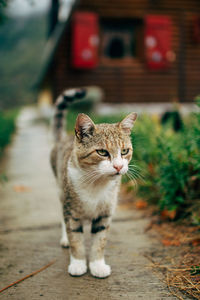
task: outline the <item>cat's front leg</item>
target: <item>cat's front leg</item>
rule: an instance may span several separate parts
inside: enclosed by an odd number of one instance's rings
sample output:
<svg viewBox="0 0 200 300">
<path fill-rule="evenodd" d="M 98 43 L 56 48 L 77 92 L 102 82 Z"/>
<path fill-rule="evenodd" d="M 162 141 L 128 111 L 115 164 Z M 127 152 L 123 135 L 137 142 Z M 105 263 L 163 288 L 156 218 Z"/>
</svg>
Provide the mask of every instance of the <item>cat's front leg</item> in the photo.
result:
<svg viewBox="0 0 200 300">
<path fill-rule="evenodd" d="M 75 276 L 80 276 L 86 273 L 87 271 L 87 266 L 85 254 L 84 240 L 83 233 L 83 228 L 81 220 L 74 218 L 70 217 L 68 221 L 67 222 L 67 231 L 69 240 L 70 248 L 70 263 L 68 267 L 68 271 L 70 275 Z"/>
<path fill-rule="evenodd" d="M 104 254 L 104 250 L 106 245 L 107 239 L 107 231 L 108 231 L 111 220 L 112 219 L 108 216 L 99 216 L 98 218 L 93 220 L 91 229 L 92 237 L 93 241 L 90 256 L 90 261 L 89 265 L 90 271 L 92 275 L 99 278 L 103 278 L 107 277 L 111 274 L 111 270 L 110 266 L 105 263 Z"/>
<path fill-rule="evenodd" d="M 62 227 L 62 235 L 60 241 L 60 245 L 64 248 L 68 248 L 69 246 L 69 242 L 66 230 L 66 225 L 63 218 L 62 219 L 61 223 Z"/>
</svg>

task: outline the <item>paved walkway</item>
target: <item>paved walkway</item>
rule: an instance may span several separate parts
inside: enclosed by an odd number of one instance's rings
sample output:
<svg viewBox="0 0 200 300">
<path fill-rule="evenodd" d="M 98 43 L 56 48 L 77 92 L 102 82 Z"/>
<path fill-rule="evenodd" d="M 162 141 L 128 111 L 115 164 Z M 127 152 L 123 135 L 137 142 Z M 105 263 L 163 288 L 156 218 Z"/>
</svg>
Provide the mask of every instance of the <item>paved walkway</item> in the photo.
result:
<svg viewBox="0 0 200 300">
<path fill-rule="evenodd" d="M 0 237 L 1 241 L 0 248 L 0 289 L 12 282 L 38 269 L 56 259 L 54 264 L 45 270 L 0 294 L 0 299 L 19 300 L 46 299 L 51 300 L 73 300 L 132 299 L 158 300 L 165 299 L 175 299 L 168 291 L 165 285 L 154 275 L 149 267 L 149 261 L 144 257 L 144 253 L 150 251 L 155 247 L 155 243 L 144 232 L 144 228 L 148 223 L 148 219 L 141 218 L 140 212 L 118 210 L 113 221 L 110 232 L 106 255 L 107 261 L 112 267 L 112 275 L 106 279 L 94 279 L 88 272 L 84 277 L 76 278 L 67 275 L 67 264 L 69 260 L 68 250 L 59 247 L 60 231 L 59 221 L 60 209 L 55 182 L 49 166 L 49 153 L 51 146 L 51 140 L 49 130 L 45 124 L 36 121 L 37 114 L 34 109 L 26 108 L 21 113 L 18 123 L 17 133 L 9 150 L 6 165 L 6 171 L 9 181 L 0 190 L 0 212 L 1 222 Z"/>
</svg>

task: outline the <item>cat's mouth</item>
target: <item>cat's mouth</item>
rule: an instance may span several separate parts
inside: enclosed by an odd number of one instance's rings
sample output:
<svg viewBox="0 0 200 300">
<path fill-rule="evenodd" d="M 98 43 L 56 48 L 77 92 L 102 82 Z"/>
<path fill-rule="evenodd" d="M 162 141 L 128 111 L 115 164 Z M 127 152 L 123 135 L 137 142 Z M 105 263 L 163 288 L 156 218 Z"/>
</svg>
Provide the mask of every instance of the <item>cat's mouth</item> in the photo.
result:
<svg viewBox="0 0 200 300">
<path fill-rule="evenodd" d="M 118 172 L 115 173 L 110 175 L 111 176 L 113 176 L 111 177 L 122 175 Z"/>
</svg>

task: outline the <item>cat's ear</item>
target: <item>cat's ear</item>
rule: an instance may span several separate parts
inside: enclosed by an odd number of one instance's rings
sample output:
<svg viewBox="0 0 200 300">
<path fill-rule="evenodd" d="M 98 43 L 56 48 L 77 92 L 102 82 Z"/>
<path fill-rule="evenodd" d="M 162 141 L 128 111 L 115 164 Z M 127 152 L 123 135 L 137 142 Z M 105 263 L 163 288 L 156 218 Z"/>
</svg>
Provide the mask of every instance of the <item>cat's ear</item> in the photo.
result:
<svg viewBox="0 0 200 300">
<path fill-rule="evenodd" d="M 75 127 L 75 131 L 76 137 L 80 140 L 85 137 L 89 137 L 89 136 L 93 135 L 93 133 L 95 129 L 95 125 L 91 119 L 85 114 L 82 113 L 77 116 Z"/>
<path fill-rule="evenodd" d="M 119 123 L 119 127 L 124 131 L 129 134 L 130 134 L 135 122 L 137 118 L 137 113 L 134 112 L 132 113 L 127 116 Z"/>
</svg>

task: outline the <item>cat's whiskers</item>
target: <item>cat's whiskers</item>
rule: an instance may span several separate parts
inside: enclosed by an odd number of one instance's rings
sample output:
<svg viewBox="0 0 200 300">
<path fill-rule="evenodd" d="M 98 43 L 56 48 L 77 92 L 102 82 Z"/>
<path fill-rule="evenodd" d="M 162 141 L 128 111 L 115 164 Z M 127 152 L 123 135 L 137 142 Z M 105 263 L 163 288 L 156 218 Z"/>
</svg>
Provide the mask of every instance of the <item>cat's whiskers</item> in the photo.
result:
<svg viewBox="0 0 200 300">
<path fill-rule="evenodd" d="M 104 171 L 104 173 L 97 173 L 96 176 L 93 176 L 94 180 L 93 182 L 91 181 L 90 183 L 93 183 L 99 181 L 97 180 L 101 180 L 101 183 L 105 183 L 105 181 L 109 181 L 110 177 L 110 176 L 114 176 L 116 174 L 111 174 L 111 172 L 109 171 Z"/>
<path fill-rule="evenodd" d="M 125 175 L 128 177 L 133 184 L 134 187 L 137 187 L 137 182 L 134 177 L 132 177 L 130 173 L 127 172 Z"/>
<path fill-rule="evenodd" d="M 101 174 L 100 174 L 95 170 L 91 172 L 88 172 L 82 176 L 83 178 L 80 183 L 83 185 L 90 184 L 90 185 L 94 183 L 96 181 L 101 177 Z"/>
<path fill-rule="evenodd" d="M 96 175 L 97 175 L 97 171 L 93 170 L 95 171 L 90 171 L 89 173 L 89 171 L 85 173 L 83 173 L 85 174 L 81 176 L 80 181 L 81 184 L 85 183 Z"/>
<path fill-rule="evenodd" d="M 139 184 L 138 183 L 137 181 L 139 180 L 144 182 L 144 177 L 142 173 L 142 169 L 138 166 L 134 164 L 129 164 L 128 168 L 128 172 L 126 174 L 127 176 L 134 185 L 135 187 Z"/>
<path fill-rule="evenodd" d="M 98 180 L 101 176 L 100 174 L 98 174 L 94 175 L 94 176 L 90 178 L 91 179 L 86 182 L 86 183 L 90 185 L 91 185 Z"/>
<path fill-rule="evenodd" d="M 98 171 L 95 170 L 88 172 L 82 176 L 83 178 L 83 180 L 81 182 L 82 185 L 86 185 L 87 184 L 91 185 L 95 183 L 97 183 L 98 180 L 101 180 L 101 183 L 106 181 L 110 179 L 111 178 L 113 178 L 109 176 L 113 176 L 116 174 L 111 174 L 110 171 L 104 171 L 104 173 L 99 173 Z"/>
<path fill-rule="evenodd" d="M 142 169 L 140 167 L 133 165 L 129 165 L 129 171 L 128 169 L 129 173 L 130 173 L 137 179 L 139 179 L 143 181 L 144 181 L 144 176 L 142 172 Z"/>
<path fill-rule="evenodd" d="M 140 181 L 141 183 L 141 181 L 144 182 L 145 182 L 143 178 L 137 174 L 132 173 L 128 172 L 129 176 L 131 176 L 132 179 L 133 177 L 136 182 Z"/>
<path fill-rule="evenodd" d="M 102 175 L 100 174 L 98 175 L 97 176 L 93 178 L 94 179 L 90 181 L 90 185 L 93 185 L 95 182 L 95 186 L 97 184 L 98 180 L 102 179 Z"/>
<path fill-rule="evenodd" d="M 136 170 L 129 168 L 128 172 L 134 176 L 135 178 L 139 179 L 143 179 L 143 175 L 139 172 L 136 171 Z"/>
<path fill-rule="evenodd" d="M 134 164 L 129 164 L 129 167 L 135 168 L 134 169 L 139 171 L 140 170 L 142 169 L 138 166 Z"/>
</svg>

